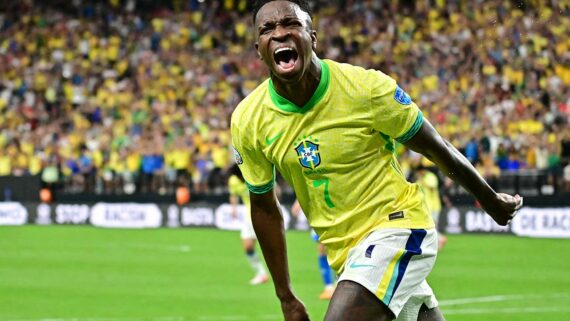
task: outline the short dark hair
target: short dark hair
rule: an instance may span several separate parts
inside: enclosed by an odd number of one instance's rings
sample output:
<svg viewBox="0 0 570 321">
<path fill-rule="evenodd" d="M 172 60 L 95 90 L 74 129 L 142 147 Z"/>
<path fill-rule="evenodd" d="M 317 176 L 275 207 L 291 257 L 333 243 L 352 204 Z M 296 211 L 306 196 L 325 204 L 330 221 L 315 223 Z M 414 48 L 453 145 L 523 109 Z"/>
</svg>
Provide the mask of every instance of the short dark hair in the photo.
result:
<svg viewBox="0 0 570 321">
<path fill-rule="evenodd" d="M 253 1 L 252 10 L 253 18 L 252 18 L 254 25 L 256 20 L 256 16 L 259 10 L 266 4 L 273 1 L 278 1 L 276 0 L 255 0 Z M 285 0 L 293 3 L 299 6 L 301 10 L 307 13 L 311 18 L 312 20 L 312 14 L 310 6 L 308 1 L 306 0 Z"/>
</svg>

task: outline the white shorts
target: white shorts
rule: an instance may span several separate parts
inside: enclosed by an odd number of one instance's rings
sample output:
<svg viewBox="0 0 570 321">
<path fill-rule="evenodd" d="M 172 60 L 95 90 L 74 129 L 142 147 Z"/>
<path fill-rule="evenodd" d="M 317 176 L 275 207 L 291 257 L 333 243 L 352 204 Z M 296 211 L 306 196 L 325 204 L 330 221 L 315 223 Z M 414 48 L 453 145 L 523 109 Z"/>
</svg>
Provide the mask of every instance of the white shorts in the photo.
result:
<svg viewBox="0 0 570 321">
<path fill-rule="evenodd" d="M 396 320 L 416 321 L 420 307 L 424 303 L 429 309 L 437 307 L 438 303 L 426 280 L 435 263 L 437 252 L 437 233 L 435 229 L 424 230 L 420 229 L 380 229 L 371 233 L 356 246 L 349 251 L 344 270 L 340 276 L 338 281 L 349 280 L 360 284 L 373 293 L 392 311 L 397 318 Z"/>
<path fill-rule="evenodd" d="M 253 222 L 249 219 L 245 219 L 242 226 L 240 235 L 241 239 L 257 239 L 256 236 L 252 223 Z"/>
</svg>

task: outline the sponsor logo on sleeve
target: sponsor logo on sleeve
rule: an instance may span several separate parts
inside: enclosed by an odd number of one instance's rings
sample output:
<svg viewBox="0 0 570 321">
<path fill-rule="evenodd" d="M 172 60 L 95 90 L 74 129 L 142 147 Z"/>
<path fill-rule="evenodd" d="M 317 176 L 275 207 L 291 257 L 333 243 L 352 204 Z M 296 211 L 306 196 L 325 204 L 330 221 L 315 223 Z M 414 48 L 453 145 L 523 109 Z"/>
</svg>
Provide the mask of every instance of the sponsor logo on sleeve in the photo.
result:
<svg viewBox="0 0 570 321">
<path fill-rule="evenodd" d="M 243 160 L 242 157 L 235 147 L 232 147 L 232 150 L 234 155 L 234 159 L 236 164 L 239 165 L 243 164 Z"/>
<path fill-rule="evenodd" d="M 401 87 L 397 86 L 396 89 L 394 96 L 394 99 L 399 103 L 403 105 L 408 105 L 412 103 L 412 99 L 411 98 Z"/>
</svg>

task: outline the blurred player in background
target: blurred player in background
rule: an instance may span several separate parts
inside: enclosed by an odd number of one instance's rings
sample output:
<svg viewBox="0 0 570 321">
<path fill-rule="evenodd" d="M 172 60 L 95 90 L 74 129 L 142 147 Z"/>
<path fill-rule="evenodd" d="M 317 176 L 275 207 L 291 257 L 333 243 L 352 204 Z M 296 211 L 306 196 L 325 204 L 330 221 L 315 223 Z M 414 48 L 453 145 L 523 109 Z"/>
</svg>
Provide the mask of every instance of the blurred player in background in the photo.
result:
<svg viewBox="0 0 570 321">
<path fill-rule="evenodd" d="M 439 181 L 437 175 L 428 169 L 421 163 L 417 170 L 417 178 L 416 182 L 423 190 L 425 197 L 426 204 L 431 214 L 435 224 L 435 226 L 438 231 L 438 249 L 441 250 L 445 245 L 447 241 L 447 237 L 443 234 L 439 228 L 439 219 L 442 207 L 439 188 Z"/>
<path fill-rule="evenodd" d="M 274 282 L 285 320 L 310 320 L 305 307 L 294 293 L 290 282 L 283 220 L 273 188 L 276 169 L 293 188 L 310 224 L 328 250 L 329 264 L 340 276 L 324 321 L 417 320 L 444 320 L 435 297 L 426 279 L 434 265 L 437 252 L 437 233 L 419 186 L 405 181 L 394 154 L 394 139 L 425 156 L 477 198 L 486 212 L 501 225 L 508 224 L 522 204 L 522 197 L 495 193 L 462 154 L 436 132 L 407 93 L 397 85 L 395 80 L 380 72 L 320 59 L 316 55 L 317 40 L 308 3 L 302 0 L 290 1 L 257 1 L 253 11 L 257 54 L 270 70 L 270 79 L 262 83 L 239 104 L 232 116 L 231 127 L 235 156 L 251 194 L 252 221 Z"/>
<path fill-rule="evenodd" d="M 232 207 L 232 216 L 237 217 L 239 201 L 241 199 L 246 209 L 246 214 L 243 220 L 243 225 L 240 234 L 242 245 L 249 263 L 255 273 L 254 278 L 250 280 L 250 284 L 256 285 L 268 282 L 268 277 L 265 269 L 255 249 L 257 239 L 252 224 L 250 210 L 250 199 L 249 192 L 245 184 L 239 166 L 233 165 L 230 171 L 231 175 L 228 180 L 228 186 L 230 197 L 230 203 Z"/>
<path fill-rule="evenodd" d="M 326 249 L 326 247 L 319 241 L 318 236 L 315 231 L 311 228 L 311 237 L 317 244 L 318 263 L 321 276 L 324 285 L 324 289 L 319 295 L 319 299 L 324 300 L 330 300 L 334 292 L 335 287 L 334 282 L 334 273 L 328 263 Z M 291 210 L 291 214 L 297 219 L 301 216 L 305 216 L 297 199 L 293 204 Z"/>
</svg>

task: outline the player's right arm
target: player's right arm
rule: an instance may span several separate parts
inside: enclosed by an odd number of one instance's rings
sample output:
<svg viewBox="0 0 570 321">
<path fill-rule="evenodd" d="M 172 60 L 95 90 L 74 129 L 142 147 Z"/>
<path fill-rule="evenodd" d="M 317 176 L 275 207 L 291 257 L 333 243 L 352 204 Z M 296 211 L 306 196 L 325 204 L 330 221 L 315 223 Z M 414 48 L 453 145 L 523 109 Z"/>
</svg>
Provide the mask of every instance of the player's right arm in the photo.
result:
<svg viewBox="0 0 570 321">
<path fill-rule="evenodd" d="M 250 208 L 252 223 L 275 287 L 276 294 L 280 301 L 283 313 L 286 321 L 305 321 L 310 319 L 303 304 L 294 294 L 290 285 L 284 224 L 274 189 L 275 175 L 275 170 L 273 165 L 262 152 L 262 147 L 255 137 L 255 133 L 259 132 L 249 118 L 246 122 L 241 120 L 243 110 L 238 107 L 232 116 L 231 133 L 235 159 L 240 168 L 247 186 L 250 192 Z"/>
<path fill-rule="evenodd" d="M 253 226 L 267 265 L 273 280 L 277 296 L 281 303 L 281 307 L 286 321 L 300 321 L 309 320 L 309 318 L 304 305 L 293 293 L 290 283 L 284 225 L 278 202 L 273 189 L 263 194 L 250 193 L 251 201 L 251 213 Z"/>
</svg>

